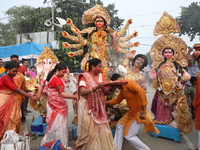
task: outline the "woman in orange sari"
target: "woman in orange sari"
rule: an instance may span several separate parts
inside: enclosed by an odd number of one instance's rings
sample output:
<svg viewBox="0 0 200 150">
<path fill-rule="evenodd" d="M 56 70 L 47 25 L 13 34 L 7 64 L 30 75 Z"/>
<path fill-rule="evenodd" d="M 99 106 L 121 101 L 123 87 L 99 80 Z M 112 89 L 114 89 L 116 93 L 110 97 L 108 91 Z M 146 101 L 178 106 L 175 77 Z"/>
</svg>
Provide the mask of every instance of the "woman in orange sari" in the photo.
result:
<svg viewBox="0 0 200 150">
<path fill-rule="evenodd" d="M 4 132 L 8 131 L 9 130 L 13 130 L 17 132 L 19 134 L 21 134 L 21 111 L 20 106 L 17 101 L 16 96 L 17 93 L 30 98 L 32 100 L 36 100 L 37 98 L 38 97 L 34 97 L 28 94 L 24 91 L 18 88 L 13 79 L 15 75 L 16 75 L 18 71 L 19 65 L 17 62 L 11 62 L 7 64 L 6 63 L 5 69 L 6 67 L 6 74 L 2 77 L 0 79 L 0 140 L 2 139 Z"/>
</svg>

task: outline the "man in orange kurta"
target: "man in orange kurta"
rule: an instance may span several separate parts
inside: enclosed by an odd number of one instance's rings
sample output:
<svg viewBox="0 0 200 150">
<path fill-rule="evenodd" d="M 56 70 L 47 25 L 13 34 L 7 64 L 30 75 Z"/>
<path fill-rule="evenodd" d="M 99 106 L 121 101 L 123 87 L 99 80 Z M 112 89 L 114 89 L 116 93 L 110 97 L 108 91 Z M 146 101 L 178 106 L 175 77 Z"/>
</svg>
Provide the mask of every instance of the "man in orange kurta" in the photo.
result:
<svg viewBox="0 0 200 150">
<path fill-rule="evenodd" d="M 146 94 L 145 90 L 138 85 L 135 81 L 130 79 L 126 79 L 127 82 L 128 80 L 128 84 L 124 85 L 122 85 L 122 88 L 119 94 L 116 99 L 111 100 L 105 103 L 111 104 L 115 104 L 119 103 L 124 99 L 126 99 L 129 110 L 119 121 L 117 124 L 116 131 L 114 139 L 114 141 L 117 147 L 117 150 L 121 150 L 124 136 L 135 148 L 142 150 L 145 149 L 145 150 L 149 150 L 149 147 L 146 145 L 136 136 L 143 122 L 144 124 L 144 130 L 145 132 L 149 132 L 153 131 L 155 134 L 159 134 L 158 130 L 154 125 L 151 118 L 150 113 L 147 109 L 146 106 L 148 102 L 147 101 Z M 111 80 L 125 80 L 118 74 L 114 74 L 111 78 Z"/>
<path fill-rule="evenodd" d="M 196 84 L 196 90 L 194 99 L 193 104 L 194 108 L 194 112 L 196 119 L 196 128 L 198 131 L 198 149 L 200 150 L 200 94 L 199 96 L 200 90 L 200 72 L 198 72 Z"/>
</svg>

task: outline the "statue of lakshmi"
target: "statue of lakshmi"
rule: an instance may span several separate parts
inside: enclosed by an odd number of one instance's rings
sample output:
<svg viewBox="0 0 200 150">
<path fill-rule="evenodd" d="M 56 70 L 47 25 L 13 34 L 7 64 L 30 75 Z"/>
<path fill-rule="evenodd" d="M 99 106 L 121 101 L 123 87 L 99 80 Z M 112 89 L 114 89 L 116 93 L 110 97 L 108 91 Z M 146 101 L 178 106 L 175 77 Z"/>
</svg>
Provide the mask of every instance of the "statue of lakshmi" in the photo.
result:
<svg viewBox="0 0 200 150">
<path fill-rule="evenodd" d="M 154 31 L 154 36 L 163 35 L 155 41 L 152 46 L 150 52 L 151 57 L 153 61 L 151 75 L 154 79 L 152 84 L 156 91 L 152 104 L 152 111 L 155 116 L 154 122 L 158 124 L 168 124 L 179 129 L 182 133 L 187 133 L 191 132 L 194 123 L 192 119 L 188 108 L 186 96 L 184 92 L 184 88 L 185 82 L 189 80 L 190 76 L 183 67 L 187 66 L 186 56 L 187 50 L 187 46 L 185 42 L 180 38 L 170 33 L 176 33 L 180 32 L 180 28 L 175 19 L 166 12 L 165 11 L 160 19 L 156 24 Z"/>
</svg>

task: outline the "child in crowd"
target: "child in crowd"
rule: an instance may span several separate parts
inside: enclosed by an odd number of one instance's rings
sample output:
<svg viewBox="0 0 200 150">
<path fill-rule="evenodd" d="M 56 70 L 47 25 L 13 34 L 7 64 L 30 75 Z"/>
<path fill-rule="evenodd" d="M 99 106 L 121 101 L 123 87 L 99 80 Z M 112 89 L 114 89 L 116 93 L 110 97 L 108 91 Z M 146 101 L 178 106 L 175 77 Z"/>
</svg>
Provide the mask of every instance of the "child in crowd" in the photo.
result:
<svg viewBox="0 0 200 150">
<path fill-rule="evenodd" d="M 36 78 L 37 74 L 35 70 L 35 66 L 31 66 L 31 71 L 29 71 L 31 79 L 32 78 Z"/>
</svg>

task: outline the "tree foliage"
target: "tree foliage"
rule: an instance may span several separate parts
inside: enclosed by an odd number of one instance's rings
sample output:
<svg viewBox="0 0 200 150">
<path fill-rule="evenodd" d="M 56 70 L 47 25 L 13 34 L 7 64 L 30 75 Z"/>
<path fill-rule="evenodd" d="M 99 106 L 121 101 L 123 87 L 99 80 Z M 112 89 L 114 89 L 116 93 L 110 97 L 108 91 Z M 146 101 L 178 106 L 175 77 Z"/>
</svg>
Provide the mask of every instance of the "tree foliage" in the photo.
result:
<svg viewBox="0 0 200 150">
<path fill-rule="evenodd" d="M 7 10 L 5 13 L 9 18 L 8 23 L 6 24 L 0 24 L 0 35 L 4 35 L 0 37 L 0 45 L 3 46 L 14 45 L 16 40 L 16 35 L 22 33 L 30 33 L 34 32 L 47 31 L 52 29 L 44 25 L 45 20 L 52 19 L 52 7 L 35 8 L 25 5 L 19 7 L 15 6 Z M 66 1 L 59 0 L 58 3 L 55 3 L 54 10 L 54 16 L 59 17 L 65 19 L 69 18 L 73 20 L 74 25 L 75 25 L 81 30 L 87 27 L 87 26 L 82 25 L 82 16 L 83 12 L 97 4 L 104 5 L 100 0 L 91 0 L 87 3 L 85 0 L 79 1 L 81 0 L 64 0 Z M 66 63 L 69 67 L 72 72 L 80 68 L 80 63 L 82 59 L 82 56 L 77 56 L 74 58 L 67 57 L 67 53 L 71 51 L 76 51 L 72 49 L 65 49 L 61 44 L 65 42 L 73 43 L 67 39 L 63 38 L 61 34 L 62 31 L 66 31 L 70 34 L 73 35 L 69 27 L 66 25 L 61 29 L 55 25 L 55 40 L 58 40 L 60 43 L 59 50 L 55 50 L 55 53 L 58 58 L 60 62 Z M 107 7 L 111 17 L 111 23 L 109 26 L 117 31 L 121 27 L 124 20 L 119 18 L 118 18 L 117 14 L 118 10 L 115 10 L 115 5 L 110 3 Z M 62 11 L 57 13 L 56 9 L 56 8 L 61 7 Z M 59 22 L 55 19 L 55 23 Z"/>
<path fill-rule="evenodd" d="M 200 12 L 200 2 L 193 2 L 187 7 L 181 7 L 181 14 L 177 19 L 177 21 L 180 26 L 181 30 L 180 35 L 188 35 L 190 37 L 190 41 L 192 41 L 196 36 L 200 36 L 200 18 L 199 20 Z"/>
</svg>

